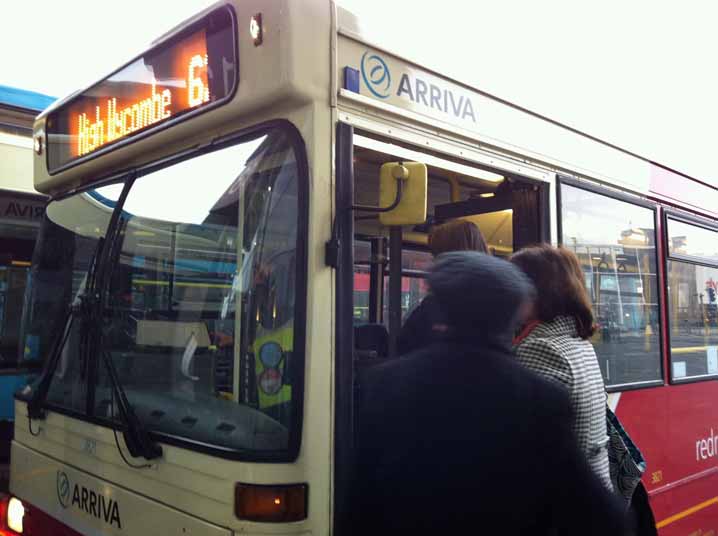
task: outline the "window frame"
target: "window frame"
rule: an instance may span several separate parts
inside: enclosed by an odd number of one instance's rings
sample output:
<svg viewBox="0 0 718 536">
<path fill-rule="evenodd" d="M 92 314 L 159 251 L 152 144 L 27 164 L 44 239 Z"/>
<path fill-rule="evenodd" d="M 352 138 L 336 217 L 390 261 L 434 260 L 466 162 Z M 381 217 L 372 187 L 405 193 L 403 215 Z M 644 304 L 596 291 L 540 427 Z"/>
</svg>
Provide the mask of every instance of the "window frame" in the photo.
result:
<svg viewBox="0 0 718 536">
<path fill-rule="evenodd" d="M 661 233 L 659 209 L 659 205 L 646 199 L 635 197 L 629 194 L 557 173 L 556 177 L 557 229 L 557 240 L 559 245 L 563 245 L 562 197 L 562 189 L 564 185 L 582 190 L 611 199 L 648 209 L 653 212 L 654 234 L 654 251 L 656 271 L 656 295 L 658 307 L 658 340 L 660 371 L 660 378 L 653 380 L 643 380 L 609 385 L 604 381 L 605 388 L 608 393 L 635 390 L 666 385 L 666 353 L 664 349 L 664 303 L 665 277 L 662 278 L 661 269 L 665 275 L 665 255 L 661 255 Z"/>
<path fill-rule="evenodd" d="M 672 260 L 676 260 L 704 266 L 718 268 L 718 261 L 712 263 L 703 257 L 681 254 L 671 254 L 668 246 L 669 232 L 668 228 L 670 219 L 682 223 L 701 228 L 718 234 L 718 222 L 713 222 L 695 215 L 687 214 L 671 208 L 663 210 L 664 218 L 666 258 Z"/>
<path fill-rule="evenodd" d="M 662 215 L 663 230 L 662 237 L 665 251 L 664 260 L 666 308 L 669 302 L 668 277 L 669 272 L 668 265 L 669 261 L 718 269 L 718 263 L 713 264 L 700 257 L 678 254 L 671 254 L 668 247 L 669 237 L 669 219 L 718 233 L 718 223 L 697 215 L 684 212 L 675 208 L 664 208 Z M 695 376 L 690 376 L 683 378 L 674 378 L 673 376 L 670 316 L 666 314 L 665 326 L 666 354 L 669 372 L 668 376 L 670 385 L 679 385 L 700 382 L 718 380 L 718 373 Z"/>
<path fill-rule="evenodd" d="M 164 168 L 179 164 L 184 161 L 258 138 L 279 129 L 286 135 L 293 150 L 297 169 L 298 217 L 296 271 L 296 285 L 294 312 L 294 340 L 292 380 L 292 413 L 287 448 L 280 451 L 257 451 L 246 449 L 233 449 L 163 432 L 148 430 L 149 436 L 155 441 L 228 460 L 259 463 L 292 463 L 298 458 L 302 440 L 305 381 L 307 306 L 307 279 L 309 200 L 309 168 L 305 142 L 297 128 L 289 120 L 279 119 L 265 122 L 219 138 L 213 144 L 188 151 L 182 151 L 172 156 L 148 163 L 135 170 L 129 170 L 51 199 L 50 202 L 59 201 L 109 184 L 130 182 Z M 88 423 L 105 427 L 122 432 L 124 425 L 116 420 L 98 416 L 87 411 L 81 412 L 46 401 L 42 406 L 53 412 Z M 87 384 L 86 401 L 94 392 L 97 378 L 93 376 L 85 380 Z M 105 235 L 116 231 L 117 221 L 109 225 Z M 20 393 L 16 393 L 15 398 L 22 401 L 27 401 Z"/>
</svg>

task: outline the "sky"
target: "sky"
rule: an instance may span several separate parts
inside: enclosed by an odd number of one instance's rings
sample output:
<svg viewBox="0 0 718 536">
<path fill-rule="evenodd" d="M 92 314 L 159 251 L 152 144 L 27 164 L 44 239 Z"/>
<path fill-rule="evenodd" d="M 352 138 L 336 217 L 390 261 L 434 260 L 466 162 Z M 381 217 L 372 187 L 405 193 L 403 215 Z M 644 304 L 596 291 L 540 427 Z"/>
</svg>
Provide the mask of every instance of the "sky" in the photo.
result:
<svg viewBox="0 0 718 536">
<path fill-rule="evenodd" d="M 718 2 L 711 0 L 604 0 L 600 2 L 581 0 L 339 0 L 339 4 L 361 16 L 364 26 L 382 36 L 383 47 L 519 105 L 576 128 L 679 171 L 718 186 L 718 161 L 715 157 L 715 127 L 718 123 L 718 31 Z M 1 84 L 62 96 L 92 83 L 143 50 L 155 38 L 213 2 L 205 0 L 124 0 L 116 3 L 103 0 L 36 0 L 4 4 L 0 38 L 2 57 Z"/>
</svg>

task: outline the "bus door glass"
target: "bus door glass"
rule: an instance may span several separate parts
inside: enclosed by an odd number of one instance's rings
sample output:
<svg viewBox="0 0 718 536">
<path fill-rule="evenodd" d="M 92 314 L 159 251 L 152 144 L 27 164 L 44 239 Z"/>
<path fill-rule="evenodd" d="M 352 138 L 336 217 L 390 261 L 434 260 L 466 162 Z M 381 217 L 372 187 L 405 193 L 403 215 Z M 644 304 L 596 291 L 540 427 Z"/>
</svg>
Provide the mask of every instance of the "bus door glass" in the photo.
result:
<svg viewBox="0 0 718 536">
<path fill-rule="evenodd" d="M 402 253 L 401 303 L 401 310 L 402 320 L 405 320 L 409 313 L 414 310 L 428 293 L 428 287 L 425 278 L 432 261 L 431 253 L 425 249 L 415 249 L 411 244 L 407 244 Z M 383 296 L 384 319 L 388 318 L 389 308 L 389 276 L 384 276 Z"/>
</svg>

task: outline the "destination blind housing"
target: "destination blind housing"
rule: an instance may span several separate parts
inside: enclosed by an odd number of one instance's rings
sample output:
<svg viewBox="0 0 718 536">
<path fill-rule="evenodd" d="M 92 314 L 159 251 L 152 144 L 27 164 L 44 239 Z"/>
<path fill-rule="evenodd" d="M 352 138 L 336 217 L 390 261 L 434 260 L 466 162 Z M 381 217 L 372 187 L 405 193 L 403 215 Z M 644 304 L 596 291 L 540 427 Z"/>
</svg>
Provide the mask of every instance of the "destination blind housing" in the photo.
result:
<svg viewBox="0 0 718 536">
<path fill-rule="evenodd" d="M 238 72 L 235 39 L 234 18 L 228 6 L 214 11 L 168 41 L 157 46 L 69 101 L 48 116 L 47 125 L 47 165 L 50 172 L 56 172 L 77 160 L 115 143 L 151 129 L 171 119 L 226 101 L 234 92 Z"/>
</svg>

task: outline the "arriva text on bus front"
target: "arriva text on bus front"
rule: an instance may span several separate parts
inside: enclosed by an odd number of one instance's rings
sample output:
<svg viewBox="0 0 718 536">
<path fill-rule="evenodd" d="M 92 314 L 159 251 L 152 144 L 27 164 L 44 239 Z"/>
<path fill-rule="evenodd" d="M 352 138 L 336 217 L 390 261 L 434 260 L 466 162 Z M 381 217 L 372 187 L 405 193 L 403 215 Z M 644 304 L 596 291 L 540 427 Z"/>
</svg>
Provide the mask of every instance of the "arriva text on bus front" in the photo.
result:
<svg viewBox="0 0 718 536">
<path fill-rule="evenodd" d="M 104 106 L 95 106 L 94 118 L 90 118 L 86 112 L 77 114 L 77 156 L 87 154 L 106 144 L 168 118 L 172 115 L 173 92 L 169 87 L 158 91 L 156 81 L 151 82 L 151 93 L 144 99 L 123 106 L 118 110 L 117 98 L 113 97 L 107 100 Z M 207 55 L 193 55 L 187 65 L 186 85 L 177 89 L 186 91 L 187 108 L 193 108 L 210 101 L 206 72 L 207 64 Z"/>
</svg>

